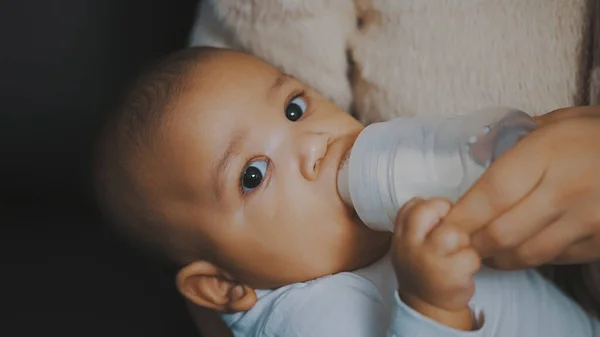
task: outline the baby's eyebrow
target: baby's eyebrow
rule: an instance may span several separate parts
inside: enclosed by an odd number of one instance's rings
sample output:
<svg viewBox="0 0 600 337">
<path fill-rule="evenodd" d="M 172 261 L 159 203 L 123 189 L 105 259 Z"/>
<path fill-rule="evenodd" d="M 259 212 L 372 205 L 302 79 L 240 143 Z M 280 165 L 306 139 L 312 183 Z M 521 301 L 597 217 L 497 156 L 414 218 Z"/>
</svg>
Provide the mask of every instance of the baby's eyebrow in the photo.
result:
<svg viewBox="0 0 600 337">
<path fill-rule="evenodd" d="M 226 186 L 226 179 L 229 175 L 227 174 L 229 170 L 234 158 L 239 154 L 243 141 L 245 137 L 245 133 L 239 131 L 234 133 L 230 140 L 228 145 L 222 155 L 220 159 L 215 166 L 215 170 L 212 176 L 215 177 L 213 184 L 214 192 L 217 198 L 217 200 L 221 200 Z"/>
<path fill-rule="evenodd" d="M 279 72 L 275 78 L 275 79 L 269 90 L 269 95 L 276 91 L 280 89 L 290 77 L 289 75 L 282 72 Z"/>
</svg>

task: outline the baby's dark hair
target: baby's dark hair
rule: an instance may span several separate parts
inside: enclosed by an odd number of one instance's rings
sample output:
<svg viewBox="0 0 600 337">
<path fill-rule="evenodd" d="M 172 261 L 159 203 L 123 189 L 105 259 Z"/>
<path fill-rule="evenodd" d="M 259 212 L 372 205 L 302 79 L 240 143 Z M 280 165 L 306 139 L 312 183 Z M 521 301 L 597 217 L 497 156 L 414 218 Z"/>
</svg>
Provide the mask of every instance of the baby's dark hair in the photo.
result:
<svg viewBox="0 0 600 337">
<path fill-rule="evenodd" d="M 199 63 L 217 54 L 218 49 L 208 48 L 187 48 L 170 55 L 149 67 L 134 81 L 110 116 L 99 139 L 93 167 L 95 192 L 100 208 L 116 231 L 135 245 L 171 266 L 185 264 L 180 255 L 195 255 L 191 252 L 180 254 L 181 246 L 174 244 L 174 240 L 170 240 L 170 233 L 161 216 L 147 200 L 145 191 L 136 181 L 136 176 L 140 174 L 141 158 L 151 156 L 156 143 L 160 138 L 165 124 L 178 102 L 189 89 L 192 75 Z"/>
</svg>

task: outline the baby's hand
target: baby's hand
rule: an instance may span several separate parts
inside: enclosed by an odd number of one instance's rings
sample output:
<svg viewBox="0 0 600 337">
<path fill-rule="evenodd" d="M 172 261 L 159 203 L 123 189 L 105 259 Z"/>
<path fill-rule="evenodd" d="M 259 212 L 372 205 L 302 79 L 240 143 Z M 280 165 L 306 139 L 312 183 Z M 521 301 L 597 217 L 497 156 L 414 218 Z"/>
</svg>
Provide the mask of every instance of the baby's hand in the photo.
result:
<svg viewBox="0 0 600 337">
<path fill-rule="evenodd" d="M 470 323 L 471 315 L 468 304 L 474 292 L 474 283 L 473 276 L 480 267 L 480 259 L 475 250 L 471 247 L 469 235 L 455 228 L 438 225 L 451 208 L 451 203 L 442 199 L 413 199 L 398 212 L 392 250 L 392 257 L 399 285 L 399 295 L 403 301 L 417 311 L 436 320 L 458 328 Z M 457 314 L 470 322 L 462 324 L 453 322 L 453 318 L 445 314 Z"/>
</svg>

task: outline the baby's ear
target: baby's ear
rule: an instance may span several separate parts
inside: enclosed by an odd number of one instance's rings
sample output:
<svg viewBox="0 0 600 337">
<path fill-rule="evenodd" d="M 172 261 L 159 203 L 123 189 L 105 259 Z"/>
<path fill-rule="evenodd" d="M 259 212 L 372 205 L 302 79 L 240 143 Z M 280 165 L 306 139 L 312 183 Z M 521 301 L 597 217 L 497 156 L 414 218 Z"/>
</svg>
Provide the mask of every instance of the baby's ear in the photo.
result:
<svg viewBox="0 0 600 337">
<path fill-rule="evenodd" d="M 233 312 L 246 311 L 252 308 L 257 301 L 256 292 L 251 288 L 237 282 L 221 269 L 210 262 L 204 261 L 196 261 L 182 268 L 177 275 L 177 287 L 180 293 L 186 298 L 197 305 L 222 312 Z"/>
</svg>

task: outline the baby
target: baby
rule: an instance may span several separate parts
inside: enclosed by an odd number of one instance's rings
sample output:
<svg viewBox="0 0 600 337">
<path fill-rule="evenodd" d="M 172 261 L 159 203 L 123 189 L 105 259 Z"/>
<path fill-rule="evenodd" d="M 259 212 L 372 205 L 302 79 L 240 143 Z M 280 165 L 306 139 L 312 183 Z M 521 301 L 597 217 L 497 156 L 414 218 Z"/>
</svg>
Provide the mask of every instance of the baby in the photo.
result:
<svg viewBox="0 0 600 337">
<path fill-rule="evenodd" d="M 218 311 L 236 336 L 325 336 L 329 337 L 420 336 L 600 336 L 600 323 L 589 317 L 575 304 L 534 271 L 502 272 L 480 268 L 479 258 L 469 246 L 468 234 L 436 224 L 451 208 L 446 200 L 413 200 L 399 212 L 395 234 L 372 231 L 341 200 L 335 188 L 339 162 L 364 126 L 297 80 L 251 56 L 221 49 L 195 48 L 177 52 L 139 78 L 104 132 L 96 165 L 96 185 L 103 208 L 114 221 L 118 230 L 144 249 L 176 265 L 178 290 L 192 303 Z"/>
</svg>

